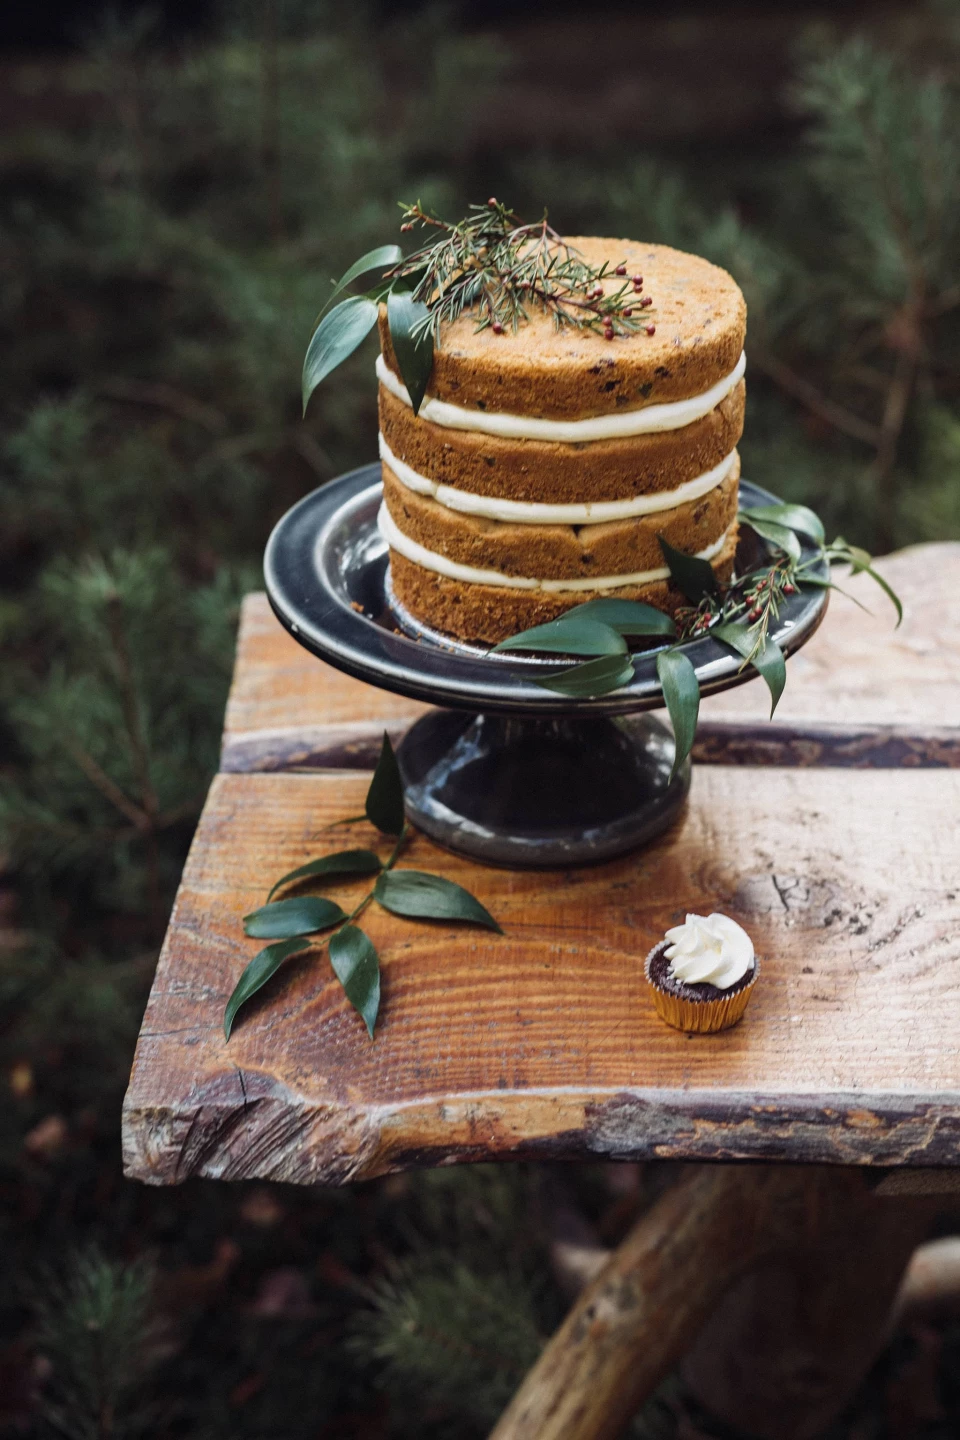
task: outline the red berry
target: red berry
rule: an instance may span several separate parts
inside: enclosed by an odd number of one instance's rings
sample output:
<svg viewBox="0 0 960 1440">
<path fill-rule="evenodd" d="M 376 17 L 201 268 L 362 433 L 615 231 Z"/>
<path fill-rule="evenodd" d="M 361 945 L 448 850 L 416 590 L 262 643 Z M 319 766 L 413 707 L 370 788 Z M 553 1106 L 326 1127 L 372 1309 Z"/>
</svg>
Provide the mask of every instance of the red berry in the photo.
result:
<svg viewBox="0 0 960 1440">
<path fill-rule="evenodd" d="M 495 197 L 490 197 L 487 203 L 490 208 L 496 208 L 498 203 Z"/>
<path fill-rule="evenodd" d="M 640 302 L 641 308 L 647 308 L 653 304 L 652 297 L 646 296 Z"/>
<path fill-rule="evenodd" d="M 791 595 L 796 593 L 796 587 L 789 583 L 783 586 L 783 593 L 787 595 Z"/>
<path fill-rule="evenodd" d="M 609 325 L 604 328 L 604 335 L 607 340 L 613 340 L 615 332 L 613 328 Z"/>
<path fill-rule="evenodd" d="M 653 325 L 649 325 L 645 327 L 647 335 L 650 336 L 654 335 L 656 331 L 656 327 Z"/>
<path fill-rule="evenodd" d="M 498 321 L 494 321 L 491 327 L 494 333 L 499 335 L 503 333 L 503 325 Z"/>
<path fill-rule="evenodd" d="M 631 308 L 626 308 L 622 311 L 623 317 L 627 318 L 631 317 L 633 312 Z"/>
<path fill-rule="evenodd" d="M 625 276 L 627 272 L 625 265 L 618 265 L 615 270 L 615 274 L 619 276 Z"/>
<path fill-rule="evenodd" d="M 755 621 L 760 618 L 762 613 L 759 608 L 753 608 L 748 614 L 748 620 Z"/>
<path fill-rule="evenodd" d="M 631 277 L 634 284 L 640 286 L 643 284 L 643 275 L 635 275 Z"/>
</svg>

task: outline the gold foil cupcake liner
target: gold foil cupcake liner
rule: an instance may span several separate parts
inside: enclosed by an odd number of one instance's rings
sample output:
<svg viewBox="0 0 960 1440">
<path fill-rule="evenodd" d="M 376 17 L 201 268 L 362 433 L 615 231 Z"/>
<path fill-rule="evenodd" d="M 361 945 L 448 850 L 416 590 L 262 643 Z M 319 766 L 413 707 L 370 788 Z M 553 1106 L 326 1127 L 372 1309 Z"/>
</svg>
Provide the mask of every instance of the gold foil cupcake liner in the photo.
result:
<svg viewBox="0 0 960 1440">
<path fill-rule="evenodd" d="M 742 1018 L 760 969 L 759 962 L 755 957 L 751 980 L 729 996 L 720 991 L 716 999 L 691 1000 L 662 989 L 651 976 L 651 964 L 664 948 L 666 942 L 660 942 L 650 951 L 645 962 L 645 976 L 650 986 L 657 1012 L 666 1023 L 679 1030 L 694 1033 L 714 1033 L 732 1027 Z"/>
</svg>

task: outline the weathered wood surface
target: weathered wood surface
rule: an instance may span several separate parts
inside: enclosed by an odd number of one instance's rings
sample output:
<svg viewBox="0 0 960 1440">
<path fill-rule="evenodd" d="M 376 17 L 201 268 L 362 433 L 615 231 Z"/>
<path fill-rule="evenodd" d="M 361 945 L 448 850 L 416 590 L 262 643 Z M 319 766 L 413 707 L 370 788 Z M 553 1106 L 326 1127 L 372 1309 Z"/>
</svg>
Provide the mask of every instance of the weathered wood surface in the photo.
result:
<svg viewBox="0 0 960 1440">
<path fill-rule="evenodd" d="M 395 741 L 430 707 L 355 680 L 312 656 L 281 627 L 262 592 L 245 596 L 242 608 L 233 681 L 225 715 L 220 769 L 235 772 L 320 768 L 365 767 L 374 763 L 385 728 Z"/>
<path fill-rule="evenodd" d="M 890 1313 L 913 1250 L 930 1226 L 934 1212 L 929 1202 L 883 1200 L 873 1193 L 860 1172 L 823 1166 L 687 1166 L 684 1175 L 640 1220 L 581 1295 L 537 1361 L 491 1435 L 491 1440 L 614 1440 L 642 1402 L 686 1353 L 683 1374 L 688 1386 L 712 1416 L 757 1440 L 813 1440 L 847 1403 L 886 1339 Z"/>
<path fill-rule="evenodd" d="M 841 571 L 834 576 L 842 588 L 870 610 L 866 613 L 843 595 L 833 594 L 823 625 L 808 644 L 789 661 L 789 680 L 776 716 L 779 722 L 814 728 L 821 725 L 876 725 L 905 727 L 915 733 L 960 724 L 960 541 L 912 546 L 876 561 L 876 568 L 898 591 L 904 606 L 904 623 L 896 629 L 894 608 L 868 576 L 852 577 Z M 763 718 L 766 710 L 762 687 L 751 685 L 705 700 L 703 714 L 714 720 Z"/>
<path fill-rule="evenodd" d="M 879 562 L 879 568 L 903 596 L 906 613 L 902 627 L 895 631 L 892 606 L 865 576 L 841 583 L 873 612 L 866 615 L 848 599 L 835 594 L 821 630 L 790 662 L 789 681 L 774 724 L 768 722 L 766 687 L 753 683 L 704 700 L 696 757 L 702 763 L 897 767 L 901 765 L 960 767 L 960 542 L 911 547 Z M 249 595 L 244 603 L 236 671 L 225 722 L 222 769 L 235 772 L 371 765 L 385 727 L 396 740 L 427 707 L 357 682 L 318 661 L 287 635 L 272 614 L 264 594 Z"/>
<path fill-rule="evenodd" d="M 646 850 L 603 866 L 545 874 L 483 868 L 415 837 L 403 863 L 444 874 L 470 887 L 502 922 L 506 935 L 403 921 L 374 910 L 367 926 L 383 957 L 384 1001 L 376 1041 L 371 1044 L 322 956 L 289 963 L 283 980 L 251 1004 L 228 1047 L 220 1030 L 224 1002 L 258 944 L 242 937 L 241 916 L 261 902 L 272 879 L 311 856 L 371 839 L 364 826 L 332 832 L 323 827 L 363 809 L 364 774 L 222 775 L 215 781 L 185 872 L 139 1042 L 124 1120 L 127 1172 L 142 1180 L 166 1184 L 197 1173 L 225 1178 L 260 1176 L 297 1182 L 348 1181 L 412 1165 L 508 1156 L 742 1158 L 908 1166 L 957 1165 L 960 1155 L 960 777 L 952 771 L 819 771 L 758 768 L 745 785 L 741 770 L 718 766 L 698 771 L 686 820 Z M 733 914 L 754 936 L 763 971 L 743 1024 L 723 1035 L 688 1038 L 658 1021 L 641 977 L 644 952 L 687 910 Z"/>
</svg>

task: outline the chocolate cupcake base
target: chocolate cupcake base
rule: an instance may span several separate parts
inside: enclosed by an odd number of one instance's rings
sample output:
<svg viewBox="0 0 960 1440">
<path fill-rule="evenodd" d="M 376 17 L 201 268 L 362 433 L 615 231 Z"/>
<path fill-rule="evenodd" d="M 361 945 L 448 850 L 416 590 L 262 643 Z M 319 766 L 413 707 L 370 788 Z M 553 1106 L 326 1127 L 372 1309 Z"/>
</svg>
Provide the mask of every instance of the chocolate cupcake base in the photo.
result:
<svg viewBox="0 0 960 1440">
<path fill-rule="evenodd" d="M 724 990 L 707 983 L 688 984 L 679 980 L 672 974 L 665 953 L 669 943 L 665 939 L 652 949 L 645 962 L 645 975 L 650 986 L 658 1013 L 665 1022 L 682 1031 L 697 1033 L 713 1033 L 732 1027 L 742 1018 L 759 971 L 759 963 L 755 958 L 753 967 L 739 982 Z"/>
</svg>

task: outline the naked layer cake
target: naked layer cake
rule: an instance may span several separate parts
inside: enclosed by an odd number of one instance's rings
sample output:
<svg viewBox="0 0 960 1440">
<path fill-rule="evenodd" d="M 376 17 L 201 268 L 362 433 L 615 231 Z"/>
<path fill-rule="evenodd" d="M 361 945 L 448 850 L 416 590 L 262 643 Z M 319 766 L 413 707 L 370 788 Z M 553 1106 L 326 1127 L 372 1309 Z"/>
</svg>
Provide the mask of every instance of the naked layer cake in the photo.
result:
<svg viewBox="0 0 960 1440">
<path fill-rule="evenodd" d="M 571 237 L 568 242 L 592 265 L 608 264 L 643 278 L 643 293 L 651 299 L 650 326 L 612 340 L 588 329 L 556 328 L 552 316 L 535 308 L 515 332 L 478 329 L 469 311 L 442 329 L 424 402 L 415 416 L 390 341 L 385 308 L 381 306 L 379 376 L 380 450 L 385 490 L 379 525 L 390 548 L 391 581 L 396 598 L 416 619 L 460 639 L 492 643 L 558 616 L 570 607 L 604 595 L 645 601 L 671 613 L 685 601 L 670 581 L 659 537 L 679 550 L 708 560 L 722 581 L 730 577 L 736 545 L 739 460 L 736 446 L 743 429 L 746 308 L 742 294 L 730 275 L 705 260 L 667 247 L 614 239 Z"/>
</svg>

